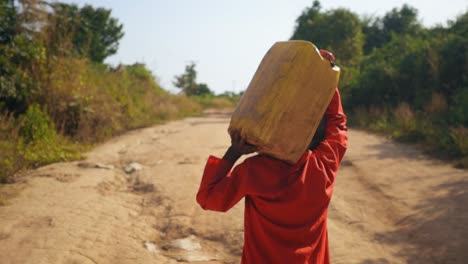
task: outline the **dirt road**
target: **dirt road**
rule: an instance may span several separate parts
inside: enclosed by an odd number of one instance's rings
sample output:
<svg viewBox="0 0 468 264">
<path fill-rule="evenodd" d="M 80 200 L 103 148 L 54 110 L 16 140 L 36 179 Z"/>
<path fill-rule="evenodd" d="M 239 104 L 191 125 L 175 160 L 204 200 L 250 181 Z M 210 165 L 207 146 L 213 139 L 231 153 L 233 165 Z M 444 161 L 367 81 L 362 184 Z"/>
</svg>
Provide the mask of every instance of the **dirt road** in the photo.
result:
<svg viewBox="0 0 468 264">
<path fill-rule="evenodd" d="M 243 238 L 243 203 L 239 204 L 226 214 L 214 213 L 201 210 L 194 200 L 206 159 L 209 154 L 222 155 L 229 143 L 227 132 L 228 118 L 224 115 L 211 114 L 207 117 L 193 118 L 131 132 L 101 145 L 89 153 L 85 161 L 55 164 L 29 172 L 14 185 L 7 188 L 18 190 L 18 194 L 9 199 L 6 205 L 0 207 L 0 263 L 68 263 L 72 264 L 103 263 L 175 263 L 179 261 L 203 263 L 239 263 Z M 338 176 L 329 216 L 329 234 L 332 263 L 382 264 L 387 263 L 468 263 L 468 172 L 456 169 L 427 157 L 411 146 L 406 146 L 360 131 L 350 130 L 350 146 Z"/>
</svg>

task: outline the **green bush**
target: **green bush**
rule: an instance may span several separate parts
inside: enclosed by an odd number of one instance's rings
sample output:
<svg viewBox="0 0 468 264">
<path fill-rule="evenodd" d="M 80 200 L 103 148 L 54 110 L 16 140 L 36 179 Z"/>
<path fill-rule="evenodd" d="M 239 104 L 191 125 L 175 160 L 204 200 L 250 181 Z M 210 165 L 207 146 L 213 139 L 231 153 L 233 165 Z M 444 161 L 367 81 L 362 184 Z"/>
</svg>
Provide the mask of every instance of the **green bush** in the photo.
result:
<svg viewBox="0 0 468 264">
<path fill-rule="evenodd" d="M 75 144 L 71 143 L 67 140 L 58 136 L 52 143 L 47 143 L 47 141 L 35 141 L 28 144 L 18 144 L 22 150 L 24 164 L 29 168 L 33 168 L 56 162 L 63 161 L 68 161 L 80 159 L 82 158 L 81 151 L 85 149 L 85 147 Z"/>
<path fill-rule="evenodd" d="M 144 64 L 123 65 L 113 68 L 101 62 L 104 57 L 116 52 L 116 45 L 121 35 L 121 25 L 111 24 L 117 31 L 109 32 L 110 28 L 103 29 L 100 27 L 90 28 L 86 26 L 86 36 L 82 35 L 83 22 L 93 25 L 95 16 L 86 16 L 85 20 L 80 19 L 76 20 L 76 12 L 85 10 L 87 15 L 98 14 L 97 18 L 102 22 L 117 23 L 110 15 L 110 10 L 94 9 L 88 5 L 81 10 L 76 6 L 57 2 L 44 8 L 43 2 L 2 1 L 0 5 L 0 13 L 8 16 L 7 20 L 0 20 L 0 93 L 0 112 L 14 113 L 0 117 L 0 182 L 4 182 L 18 170 L 40 166 L 53 162 L 82 158 L 80 152 L 88 146 L 129 130 L 187 116 L 201 113 L 203 106 L 195 100 L 185 96 L 173 95 L 161 88 L 152 74 Z M 17 18 L 22 15 L 24 4 L 31 4 L 26 20 Z M 91 56 L 96 48 L 111 52 L 97 56 Z M 89 36 L 93 42 L 89 47 L 81 46 Z M 34 24 L 42 25 L 35 31 L 29 27 Z M 207 89 L 207 85 L 200 84 L 200 90 Z M 117 37 L 109 41 L 109 36 Z M 104 36 L 105 40 L 97 37 Z"/>
<path fill-rule="evenodd" d="M 0 153 L 0 183 L 5 183 L 9 181 L 10 177 L 20 170 L 24 165 L 24 158 L 21 154 L 22 151 L 19 146 L 17 141 L 11 138 L 8 140 L 0 139 L 0 149 L 2 150 Z"/>
<path fill-rule="evenodd" d="M 397 31 L 390 34 L 387 40 L 366 51 L 366 55 L 362 57 L 359 67 L 360 72 L 343 90 L 344 104 L 349 115 L 350 124 L 387 134 L 397 139 L 421 144 L 429 151 L 438 155 L 455 159 L 467 160 L 468 154 L 466 144 L 468 121 L 468 70 L 467 48 L 468 40 L 466 32 L 468 11 L 446 27 L 424 28 L 420 26 L 418 34 L 409 34 Z M 366 30 L 376 30 L 373 37 L 379 37 L 384 33 L 385 25 L 379 24 L 381 20 L 377 19 L 373 26 L 366 25 Z M 412 16 L 413 22 L 418 21 Z"/>
<path fill-rule="evenodd" d="M 24 115 L 20 117 L 20 123 L 19 134 L 23 139 L 26 145 L 33 142 L 43 141 L 47 143 L 51 143 L 55 140 L 56 136 L 55 126 L 50 120 L 49 116 L 39 108 L 41 107 L 37 104 L 32 104 Z"/>
<path fill-rule="evenodd" d="M 462 127 L 458 127 L 460 128 L 452 128 L 450 132 L 450 135 L 457 149 L 457 151 L 460 155 L 464 156 L 468 156 L 468 128 Z"/>
<path fill-rule="evenodd" d="M 208 95 L 195 96 L 191 97 L 203 107 L 201 108 L 207 109 L 211 108 L 218 109 L 232 109 L 236 106 L 238 101 L 240 100 L 240 96 L 234 95 L 220 95 L 216 96 L 211 94 L 206 94 Z"/>
<path fill-rule="evenodd" d="M 20 151 L 25 167 L 36 167 L 58 161 L 64 161 L 81 158 L 80 152 L 81 148 L 76 145 L 69 142 L 67 140 L 56 134 L 55 125 L 51 121 L 48 115 L 42 110 L 38 104 L 33 104 L 28 109 L 25 114 L 20 117 L 19 137 L 17 141 L 17 147 Z"/>
<path fill-rule="evenodd" d="M 9 181 L 13 175 L 22 169 L 27 168 L 33 168 L 55 162 L 73 160 L 81 158 L 81 153 L 85 148 L 85 146 L 72 143 L 68 140 L 56 134 L 55 127 L 46 113 L 42 110 L 38 104 L 32 104 L 25 113 L 15 120 L 7 117 L 12 115 L 4 115 L 0 120 L 1 129 L 0 138 L 0 149 L 3 149 L 0 153 L 0 182 L 4 183 Z"/>
</svg>

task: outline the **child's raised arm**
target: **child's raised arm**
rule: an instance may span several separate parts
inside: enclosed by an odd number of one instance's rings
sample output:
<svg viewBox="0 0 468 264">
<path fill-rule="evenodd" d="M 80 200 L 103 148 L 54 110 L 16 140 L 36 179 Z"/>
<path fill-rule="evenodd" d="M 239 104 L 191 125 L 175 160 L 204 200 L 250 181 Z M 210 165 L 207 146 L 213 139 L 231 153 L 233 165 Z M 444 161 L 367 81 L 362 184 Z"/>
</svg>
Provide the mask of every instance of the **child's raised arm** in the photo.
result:
<svg viewBox="0 0 468 264">
<path fill-rule="evenodd" d="M 198 203 L 203 209 L 208 210 L 225 212 L 231 208 L 240 200 L 245 196 L 247 187 L 247 168 L 246 164 L 239 164 L 230 174 L 230 171 L 234 164 L 232 162 L 212 156 L 210 156 L 207 162 L 196 198 Z"/>
<path fill-rule="evenodd" d="M 334 181 L 334 176 L 344 155 L 348 145 L 346 121 L 347 120 L 342 107 L 340 95 L 338 88 L 336 88 L 335 93 L 325 113 L 327 121 L 326 127 L 325 140 L 317 147 L 316 152 L 317 156 L 330 171 L 330 180 Z"/>
<path fill-rule="evenodd" d="M 232 207 L 246 194 L 248 185 L 246 182 L 248 175 L 248 166 L 245 162 L 239 165 L 230 173 L 229 173 L 235 162 L 243 155 L 255 152 L 256 147 L 248 144 L 242 139 L 236 130 L 232 135 L 232 142 L 222 160 L 211 155 L 207 162 L 197 196 L 197 201 L 203 209 L 217 211 L 227 211 Z"/>
</svg>

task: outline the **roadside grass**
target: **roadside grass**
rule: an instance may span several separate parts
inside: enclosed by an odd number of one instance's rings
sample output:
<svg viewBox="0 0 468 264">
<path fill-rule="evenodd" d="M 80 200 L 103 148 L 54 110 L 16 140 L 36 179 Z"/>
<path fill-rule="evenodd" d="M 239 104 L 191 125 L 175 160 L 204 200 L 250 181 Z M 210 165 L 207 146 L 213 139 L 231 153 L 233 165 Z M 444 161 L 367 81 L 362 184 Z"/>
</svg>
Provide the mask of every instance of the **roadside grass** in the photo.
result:
<svg viewBox="0 0 468 264">
<path fill-rule="evenodd" d="M 212 96 L 194 97 L 171 94 L 160 87 L 155 78 L 142 63 L 111 68 L 106 65 L 96 65 L 83 58 L 67 58 L 55 59 L 50 65 L 50 74 L 44 90 L 29 101 L 26 113 L 14 113 L 4 112 L 0 119 L 0 183 L 14 182 L 14 175 L 20 171 L 56 162 L 83 159 L 82 153 L 90 149 L 93 145 L 130 130 L 195 115 L 200 115 L 205 108 L 233 108 L 236 102 L 233 98 Z"/>
<path fill-rule="evenodd" d="M 434 115 L 429 116 L 422 114 L 414 113 L 408 104 L 402 103 L 394 109 L 372 107 L 368 109 L 358 108 L 350 112 L 348 117 L 350 126 L 366 129 L 370 131 L 389 136 L 396 140 L 407 143 L 412 143 L 420 145 L 425 152 L 435 157 L 443 159 L 452 162 L 457 168 L 468 168 L 468 128 L 462 126 L 454 127 L 447 125 L 445 117 Z"/>
</svg>

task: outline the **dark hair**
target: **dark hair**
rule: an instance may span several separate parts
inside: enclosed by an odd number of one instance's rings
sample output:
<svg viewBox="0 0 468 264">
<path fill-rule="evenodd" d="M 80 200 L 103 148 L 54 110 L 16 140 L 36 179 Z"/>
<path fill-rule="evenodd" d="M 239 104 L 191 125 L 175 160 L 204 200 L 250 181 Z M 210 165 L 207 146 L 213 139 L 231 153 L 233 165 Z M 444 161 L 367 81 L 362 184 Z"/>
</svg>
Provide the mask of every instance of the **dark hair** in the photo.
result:
<svg viewBox="0 0 468 264">
<path fill-rule="evenodd" d="M 309 150 L 313 150 L 325 139 L 326 125 L 326 118 L 324 115 L 321 120 L 313 137 L 311 142 L 310 143 L 308 148 Z"/>
</svg>

